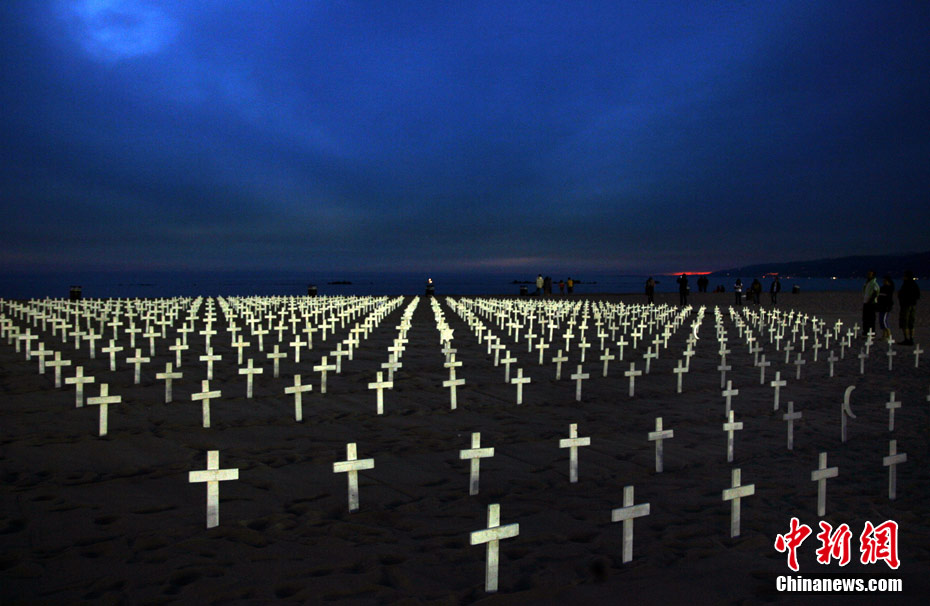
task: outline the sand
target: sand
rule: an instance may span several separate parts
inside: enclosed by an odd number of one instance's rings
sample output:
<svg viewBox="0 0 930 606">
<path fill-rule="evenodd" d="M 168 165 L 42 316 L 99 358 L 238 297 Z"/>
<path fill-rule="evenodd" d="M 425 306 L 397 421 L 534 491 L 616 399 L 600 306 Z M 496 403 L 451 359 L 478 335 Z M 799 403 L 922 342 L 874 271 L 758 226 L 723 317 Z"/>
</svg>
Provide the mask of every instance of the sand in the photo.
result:
<svg viewBox="0 0 930 606">
<path fill-rule="evenodd" d="M 732 294 L 694 294 L 693 311 L 628 398 L 625 371 L 633 360 L 642 369 L 646 344 L 627 349 L 602 378 L 598 339 L 590 338 L 580 403 L 570 378 L 581 354 L 573 341 L 559 382 L 549 359 L 564 343 L 558 336 L 542 367 L 523 339 L 516 345 L 504 330 L 484 319 L 515 355 L 526 377 L 523 405 L 467 324 L 439 297 L 466 384 L 458 390 L 458 410 L 451 411 L 439 335 L 428 299 L 420 297 L 394 388 L 384 392 L 385 415 L 375 415 L 375 393 L 366 387 L 384 361 L 409 297 L 378 324 L 321 394 L 314 366 L 348 336 L 348 325 L 303 352 L 300 365 L 284 359 L 277 380 L 265 355 L 278 340 L 275 330 L 266 335 L 263 354 L 253 336 L 244 356 L 263 368 L 249 400 L 224 320 L 212 340 L 222 357 L 210 386 L 223 392 L 211 405 L 212 428 L 201 427 L 201 405 L 190 400 L 205 378 L 204 337 L 192 333 L 172 403 L 164 404 L 164 383 L 154 378 L 175 355 L 168 351 L 184 314 L 156 342 L 156 357 L 142 368 L 142 384 L 134 385 L 127 334 L 116 373 L 99 349 L 96 359 L 33 326 L 41 341 L 67 359 L 97 379 L 85 392 L 96 396 L 103 381 L 123 402 L 109 406 L 108 435 L 99 437 L 97 407 L 75 408 L 74 387 L 55 388 L 52 373 L 0 341 L 2 501 L 0 508 L 0 604 L 329 603 L 361 604 L 770 603 L 917 603 L 930 589 L 930 527 L 928 513 L 929 356 L 915 369 L 911 347 L 897 346 L 893 371 L 888 371 L 884 345 L 875 346 L 862 376 L 857 357 L 848 353 L 829 378 L 825 352 L 813 363 L 809 345 L 801 380 L 768 341 L 762 344 L 773 362 L 764 385 L 727 311 Z M 904 594 L 840 595 L 778 594 L 775 579 L 791 572 L 773 542 L 795 516 L 815 530 L 798 551 L 800 574 L 903 578 Z M 850 565 L 817 564 L 817 485 L 809 479 L 821 451 L 840 474 L 827 482 L 826 521 L 852 529 Z M 489 504 L 500 503 L 502 524 L 520 523 L 519 535 L 500 543 L 500 591 L 492 596 L 484 592 L 485 546 L 470 546 L 469 533 L 484 528 Z M 719 305 L 730 340 L 734 410 L 745 429 L 736 433 L 734 462 L 728 464 L 713 310 Z M 779 306 L 851 326 L 860 319 L 857 293 L 782 294 Z M 866 521 L 877 523 L 897 521 L 900 568 L 859 563 L 859 535 Z M 188 483 L 188 472 L 204 469 L 210 449 L 218 449 L 220 468 L 239 468 L 239 479 L 219 484 L 219 527 L 206 529 L 206 485 Z M 627 485 L 635 485 L 635 503 L 650 503 L 651 513 L 634 521 L 633 561 L 622 563 L 622 525 L 610 521 Z M 376 467 L 359 473 L 360 510 L 348 512 L 346 475 L 332 472 L 351 441 Z M 756 493 L 742 500 L 741 536 L 730 539 L 730 504 L 721 500 L 735 467 Z M 496 456 L 481 460 L 480 493 L 468 496 L 469 464 L 458 457 L 475 431 Z M 707 306 L 682 394 L 676 394 L 673 373 L 700 305 Z M 579 449 L 579 482 L 569 483 L 568 450 L 558 448 L 573 422 L 592 445 Z M 892 438 L 908 460 L 897 467 L 897 500 L 888 499 L 888 468 L 881 465 Z M 303 396 L 304 423 L 295 423 L 293 397 L 283 394 L 297 372 L 315 388 Z M 655 443 L 646 439 L 659 416 L 675 437 L 664 442 L 664 472 L 655 473 Z M 854 385 L 848 443 L 840 442 L 840 404 L 847 386 Z M 794 451 L 786 450 L 785 405 L 789 400 L 804 416 L 795 426 Z M 928 306 L 919 309 L 917 341 L 930 345 Z M 787 382 L 775 413 L 771 380 L 777 370 Z M 886 406 L 891 390 L 902 403 L 890 433 Z M 589 296 L 577 300 L 642 303 L 643 296 Z M 4 302 L 1 312 L 20 328 L 26 325 Z M 658 304 L 676 304 L 678 295 L 659 295 Z M 289 325 L 281 349 L 291 353 Z"/>
</svg>

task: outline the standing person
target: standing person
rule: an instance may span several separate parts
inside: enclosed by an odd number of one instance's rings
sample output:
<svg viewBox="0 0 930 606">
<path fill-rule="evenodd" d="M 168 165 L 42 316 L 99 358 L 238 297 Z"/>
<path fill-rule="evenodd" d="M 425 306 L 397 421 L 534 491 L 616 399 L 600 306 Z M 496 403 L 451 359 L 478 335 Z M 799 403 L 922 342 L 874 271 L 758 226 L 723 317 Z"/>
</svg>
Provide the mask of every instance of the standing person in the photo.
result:
<svg viewBox="0 0 930 606">
<path fill-rule="evenodd" d="M 777 303 L 777 296 L 781 289 L 781 284 L 777 275 L 774 280 L 770 287 L 770 293 L 771 303 L 774 307 Z"/>
<path fill-rule="evenodd" d="M 887 341 L 891 341 L 892 337 L 888 322 L 888 318 L 893 307 L 894 293 L 895 291 L 893 282 L 889 275 L 885 275 L 876 300 L 876 308 L 878 312 L 879 327 L 882 329 L 882 340 Z"/>
<path fill-rule="evenodd" d="M 573 293 L 574 282 L 572 278 L 568 276 L 567 283 L 567 291 L 568 295 Z"/>
<path fill-rule="evenodd" d="M 743 285 L 741 279 L 737 278 L 734 285 L 735 301 L 736 306 L 742 306 L 742 297 Z"/>
<path fill-rule="evenodd" d="M 709 279 L 705 276 L 701 276 L 698 280 L 699 292 L 703 293 L 707 293 L 707 288 L 709 283 Z"/>
<path fill-rule="evenodd" d="M 863 290 L 863 334 L 867 335 L 870 331 L 874 332 L 875 327 L 876 311 L 875 304 L 880 288 L 875 277 L 875 272 L 871 270 L 867 271 L 866 281 Z"/>
<path fill-rule="evenodd" d="M 565 283 L 561 278 L 558 284 L 560 293 L 560 295 L 564 295 L 565 287 Z"/>
<path fill-rule="evenodd" d="M 552 281 L 550 276 L 546 276 L 544 279 L 543 290 L 544 295 L 552 295 Z"/>
<path fill-rule="evenodd" d="M 762 286 L 760 281 L 755 277 L 750 287 L 750 291 L 752 298 L 753 303 L 756 305 L 760 305 L 760 298 L 762 290 Z"/>
<path fill-rule="evenodd" d="M 687 305 L 687 301 L 689 290 L 690 290 L 687 275 L 684 273 L 676 280 L 679 286 L 680 301 L 680 305 L 684 306 Z"/>
<path fill-rule="evenodd" d="M 645 292 L 647 299 L 648 304 L 654 304 L 655 281 L 651 275 L 647 280 L 645 286 Z"/>
<path fill-rule="evenodd" d="M 542 293 L 542 289 L 544 284 L 544 280 L 540 272 L 535 282 L 536 286 L 536 295 L 541 297 Z"/>
<path fill-rule="evenodd" d="M 905 274 L 898 296 L 900 305 L 899 320 L 899 324 L 904 336 L 904 340 L 900 344 L 907 345 L 914 345 L 913 334 L 915 324 L 916 312 L 916 305 L 917 301 L 920 297 L 920 291 L 912 272 L 908 270 Z"/>
</svg>

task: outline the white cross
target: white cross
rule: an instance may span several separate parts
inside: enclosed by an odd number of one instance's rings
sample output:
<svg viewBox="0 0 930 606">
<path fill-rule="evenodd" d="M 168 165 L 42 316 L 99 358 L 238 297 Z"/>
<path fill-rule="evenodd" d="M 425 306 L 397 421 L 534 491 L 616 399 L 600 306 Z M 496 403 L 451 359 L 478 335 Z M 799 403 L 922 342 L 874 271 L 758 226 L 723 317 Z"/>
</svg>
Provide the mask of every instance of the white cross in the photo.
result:
<svg viewBox="0 0 930 606">
<path fill-rule="evenodd" d="M 300 335 L 295 335 L 295 338 L 288 344 L 294 349 L 295 357 L 295 363 L 300 363 L 300 353 L 302 346 L 308 344 L 300 339 Z M 325 333 L 325 325 L 322 327 Z"/>
<path fill-rule="evenodd" d="M 72 362 L 68 360 L 61 359 L 61 353 L 57 351 L 55 353 L 54 359 L 46 364 L 48 366 L 54 368 L 55 376 L 55 388 L 61 388 L 61 371 L 62 367 L 71 366 Z"/>
<path fill-rule="evenodd" d="M 383 391 L 385 388 L 389 389 L 393 389 L 393 381 L 384 381 L 383 376 L 381 371 L 376 371 L 376 381 L 368 383 L 368 389 L 374 389 L 377 391 L 376 402 L 377 415 L 383 415 Z"/>
<path fill-rule="evenodd" d="M 498 588 L 499 550 L 499 541 L 517 536 L 519 532 L 519 523 L 500 526 L 500 504 L 489 504 L 488 509 L 488 524 L 486 529 L 470 533 L 470 545 L 487 544 L 486 585 L 486 591 L 490 593 L 496 592 Z"/>
<path fill-rule="evenodd" d="M 76 366 L 75 370 L 76 374 L 75 377 L 69 377 L 65 378 L 65 384 L 74 384 L 76 387 L 76 407 L 80 407 L 84 406 L 83 387 L 85 383 L 95 383 L 95 378 L 91 376 L 83 376 L 83 366 Z"/>
<path fill-rule="evenodd" d="M 99 405 L 99 435 L 103 436 L 107 434 L 108 416 L 108 404 L 121 403 L 121 396 L 109 395 L 108 390 L 108 384 L 102 383 L 100 386 L 100 396 L 87 398 L 87 405 Z"/>
<path fill-rule="evenodd" d="M 455 376 L 454 368 L 450 368 L 450 378 L 442 383 L 442 386 L 450 388 L 450 409 L 455 410 L 457 407 L 457 387 L 465 384 L 465 379 L 463 378 L 456 379 Z"/>
<path fill-rule="evenodd" d="M 358 481 L 358 471 L 363 470 L 373 469 L 375 465 L 372 458 L 361 460 L 357 459 L 357 452 L 356 443 L 348 443 L 346 447 L 346 461 L 333 462 L 333 473 L 347 473 L 348 477 L 348 504 L 350 512 L 358 510 L 359 506 Z"/>
<path fill-rule="evenodd" d="M 642 376 L 642 371 L 636 370 L 635 363 L 631 363 L 629 371 L 624 372 L 624 375 L 629 378 L 629 397 L 634 397 L 635 381 L 635 376 Z"/>
<path fill-rule="evenodd" d="M 545 350 L 549 348 L 549 345 L 544 341 L 540 340 L 536 346 L 539 352 L 539 365 L 542 365 L 544 362 L 544 356 Z"/>
<path fill-rule="evenodd" d="M 850 407 L 850 397 L 852 392 L 855 388 L 855 386 L 848 386 L 844 394 L 844 400 L 841 409 L 841 441 L 845 444 L 847 437 L 847 417 L 855 419 L 857 417 L 853 413 Z"/>
<path fill-rule="evenodd" d="M 263 368 L 253 368 L 253 359 L 249 358 L 247 367 L 238 369 L 238 375 L 247 375 L 247 398 L 250 399 L 253 397 L 253 378 L 255 374 L 263 374 Z"/>
<path fill-rule="evenodd" d="M 562 351 L 563 350 L 559 349 L 557 355 L 552 358 L 552 362 L 556 362 L 556 381 L 560 380 L 561 376 L 561 367 L 562 363 L 568 361 L 568 357 L 563 355 Z"/>
<path fill-rule="evenodd" d="M 621 337 L 616 343 L 619 348 L 619 358 L 618 356 L 619 361 L 623 361 L 624 357 L 624 346 L 629 344 L 624 338 L 622 334 Z"/>
<path fill-rule="evenodd" d="M 569 448 L 570 458 L 570 483 L 577 483 L 578 479 L 578 447 L 589 446 L 591 442 L 589 437 L 578 437 L 577 424 L 570 424 L 570 434 L 568 439 L 560 439 L 559 448 Z"/>
<path fill-rule="evenodd" d="M 517 405 L 521 405 L 523 401 L 523 385 L 531 382 L 531 377 L 524 377 L 522 368 L 517 368 L 517 376 L 509 381 L 517 386 L 516 403 Z"/>
<path fill-rule="evenodd" d="M 833 354 L 835 353 L 831 350 L 827 360 L 829 364 L 829 377 L 834 377 L 834 363 L 839 359 Z"/>
<path fill-rule="evenodd" d="M 207 379 L 212 381 L 213 375 L 213 363 L 222 359 L 221 355 L 217 354 L 214 354 L 212 349 L 207 349 L 205 355 L 201 355 L 199 358 L 200 361 L 205 361 L 207 364 Z"/>
<path fill-rule="evenodd" d="M 731 477 L 731 488 L 722 490 L 722 499 L 731 501 L 731 518 L 730 533 L 731 539 L 740 535 L 740 520 L 741 508 L 740 506 L 741 498 L 751 496 L 755 493 L 755 484 L 741 485 L 741 470 L 737 468 L 732 470 Z"/>
<path fill-rule="evenodd" d="M 480 443 L 480 432 L 473 432 L 471 435 L 471 448 L 460 450 L 460 460 L 470 460 L 470 468 L 469 495 L 476 495 L 479 491 L 479 478 L 480 458 L 494 457 L 494 448 L 481 448 Z"/>
<path fill-rule="evenodd" d="M 892 349 L 892 343 L 893 342 L 889 341 L 889 348 L 887 353 L 888 361 L 888 369 L 889 371 L 893 370 L 893 357 L 897 355 L 897 352 Z"/>
<path fill-rule="evenodd" d="M 656 473 L 663 473 L 663 441 L 674 437 L 674 430 L 663 430 L 663 426 L 662 417 L 656 417 L 655 431 L 647 433 L 649 441 L 656 441 L 655 455 Z"/>
<path fill-rule="evenodd" d="M 273 352 L 266 354 L 266 357 L 273 360 L 273 378 L 279 378 L 280 359 L 286 358 L 287 354 L 284 352 L 279 352 L 279 345 L 275 343 L 274 347 Z"/>
<path fill-rule="evenodd" d="M 732 463 L 734 454 L 734 431 L 743 429 L 743 422 L 735 422 L 734 417 L 734 411 L 730 410 L 728 413 L 728 422 L 723 424 L 723 430 L 727 432 L 727 461 Z"/>
<path fill-rule="evenodd" d="M 771 362 L 767 361 L 765 355 L 763 354 L 758 364 L 760 368 L 760 385 L 764 385 L 766 368 L 771 366 Z"/>
<path fill-rule="evenodd" d="M 677 378 L 677 386 L 676 393 L 682 393 L 682 374 L 688 372 L 687 367 L 683 365 L 682 360 L 678 360 L 676 368 L 671 371 L 676 374 Z"/>
<path fill-rule="evenodd" d="M 501 363 L 505 365 L 505 383 L 510 383 L 510 365 L 518 360 L 511 356 L 509 352 L 505 350 L 505 357 L 501 359 Z"/>
<path fill-rule="evenodd" d="M 145 357 L 141 356 L 141 350 L 137 348 L 135 351 L 135 357 L 127 358 L 127 361 L 135 366 L 134 373 L 134 383 L 139 385 L 141 378 L 141 364 L 151 361 L 151 357 Z"/>
<path fill-rule="evenodd" d="M 328 371 L 334 371 L 338 368 L 334 365 L 327 364 L 327 357 L 323 356 L 319 365 L 313 367 L 313 370 L 321 373 L 321 386 L 320 393 L 323 394 L 327 393 L 327 375 Z"/>
<path fill-rule="evenodd" d="M 608 362 L 617 358 L 610 354 L 610 350 L 609 348 L 603 351 L 605 352 L 599 358 L 603 363 L 603 371 L 602 376 L 606 377 L 608 372 Z"/>
<path fill-rule="evenodd" d="M 919 344 L 917 344 L 914 348 L 913 353 L 915 357 L 914 366 L 916 368 L 918 368 L 919 364 L 919 360 L 920 354 L 924 352 L 925 351 L 921 349 Z"/>
<path fill-rule="evenodd" d="M 206 528 L 218 527 L 219 519 L 219 506 L 218 487 L 220 481 L 233 480 L 239 480 L 239 468 L 219 469 L 219 450 L 209 450 L 207 454 L 207 470 L 189 471 L 189 483 L 207 482 L 207 513 Z"/>
<path fill-rule="evenodd" d="M 894 431 L 894 413 L 895 409 L 901 408 L 903 402 L 899 401 L 895 401 L 895 391 L 890 392 L 890 397 L 889 401 L 884 405 L 889 412 L 889 431 Z"/>
<path fill-rule="evenodd" d="M 793 437 L 794 421 L 802 418 L 802 412 L 795 412 L 793 408 L 793 401 L 789 401 L 787 405 L 787 413 L 782 416 L 783 420 L 787 421 L 788 425 L 787 434 L 787 446 L 788 450 L 793 450 Z"/>
<path fill-rule="evenodd" d="M 611 522 L 623 522 L 623 536 L 622 559 L 624 563 L 631 561 L 632 557 L 633 535 L 633 522 L 635 518 L 646 516 L 650 514 L 650 503 L 645 503 L 634 506 L 634 486 L 624 486 L 623 507 L 613 509 L 611 512 Z"/>
<path fill-rule="evenodd" d="M 183 377 L 183 373 L 179 372 L 173 372 L 172 364 L 170 362 L 166 364 L 165 372 L 161 373 L 156 373 L 156 380 L 165 380 L 165 403 L 170 403 L 172 400 L 172 379 L 179 379 Z"/>
<path fill-rule="evenodd" d="M 590 378 L 590 373 L 582 373 L 582 366 L 580 363 L 577 367 L 577 370 L 575 374 L 570 375 L 570 379 L 576 381 L 576 401 L 581 401 L 582 381 Z"/>
<path fill-rule="evenodd" d="M 237 350 L 237 364 L 242 364 L 243 356 L 243 349 L 246 347 L 250 347 L 250 342 L 243 340 L 241 334 L 237 341 L 231 345 Z"/>
<path fill-rule="evenodd" d="M 777 371 L 776 374 L 775 379 L 770 382 L 770 386 L 774 387 L 774 410 L 778 410 L 780 403 L 779 398 L 780 392 L 780 388 L 787 385 L 786 381 L 780 379 L 780 371 Z"/>
<path fill-rule="evenodd" d="M 586 350 L 591 347 L 591 344 L 586 341 L 582 341 L 577 345 L 581 350 L 580 362 L 584 363 L 585 361 Z"/>
<path fill-rule="evenodd" d="M 301 375 L 297 374 L 294 377 L 294 382 L 293 386 L 284 388 L 284 393 L 289 395 L 294 394 L 295 414 L 295 421 L 302 422 L 302 393 L 312 391 L 313 386 L 311 384 L 303 385 L 301 383 Z"/>
<path fill-rule="evenodd" d="M 723 389 L 727 383 L 726 379 L 726 375 L 727 371 L 732 370 L 732 366 L 726 364 L 722 362 L 721 364 L 717 366 L 717 370 L 721 372 L 721 379 L 720 388 Z"/>
<path fill-rule="evenodd" d="M 168 350 L 175 352 L 176 360 L 176 365 L 180 368 L 182 364 L 181 352 L 188 349 L 189 347 L 187 344 L 181 343 L 180 339 L 176 339 L 175 345 L 169 347 Z"/>
<path fill-rule="evenodd" d="M 650 363 L 652 359 L 658 358 L 658 352 L 653 352 L 652 347 L 649 347 L 643 357 L 645 360 L 645 373 L 649 375 L 650 369 Z"/>
<path fill-rule="evenodd" d="M 191 401 L 202 401 L 202 412 L 203 428 L 210 428 L 210 403 L 211 399 L 218 398 L 222 395 L 220 390 L 210 391 L 209 384 L 209 380 L 202 380 L 202 391 L 199 393 L 191 394 Z"/>
<path fill-rule="evenodd" d="M 807 363 L 802 357 L 800 353 L 798 353 L 794 363 L 796 367 L 796 380 L 801 380 L 801 366 Z"/>
<path fill-rule="evenodd" d="M 896 500 L 896 465 L 907 461 L 907 457 L 906 453 L 897 453 L 897 440 L 890 440 L 889 445 L 889 455 L 883 458 L 883 466 L 889 467 L 889 500 Z"/>
<path fill-rule="evenodd" d="M 865 370 L 865 362 L 868 357 L 868 355 L 865 351 L 861 349 L 857 357 L 860 361 L 860 374 L 864 376 Z"/>
<path fill-rule="evenodd" d="M 381 364 L 381 368 L 388 370 L 388 380 L 393 381 L 393 373 L 402 367 L 402 363 L 398 362 L 395 358 L 394 354 L 391 354 L 387 362 Z"/>
<path fill-rule="evenodd" d="M 732 388 L 732 382 L 728 379 L 726 389 L 722 392 L 722 396 L 725 398 L 725 417 L 728 418 L 731 410 L 731 398 L 734 396 L 739 395 L 739 391 Z"/>
<path fill-rule="evenodd" d="M 818 469 L 811 472 L 811 481 L 818 481 L 818 505 L 817 503 L 818 516 L 823 517 L 825 513 L 826 479 L 838 477 L 838 467 L 827 468 L 827 453 L 822 451 L 819 455 Z"/>
</svg>

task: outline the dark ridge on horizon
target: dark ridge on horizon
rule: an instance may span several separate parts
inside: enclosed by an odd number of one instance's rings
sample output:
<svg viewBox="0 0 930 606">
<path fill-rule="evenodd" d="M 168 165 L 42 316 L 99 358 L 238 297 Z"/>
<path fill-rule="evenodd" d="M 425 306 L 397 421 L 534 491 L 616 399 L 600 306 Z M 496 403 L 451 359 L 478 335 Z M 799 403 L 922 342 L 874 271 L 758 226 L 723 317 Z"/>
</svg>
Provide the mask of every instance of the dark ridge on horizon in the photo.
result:
<svg viewBox="0 0 930 606">
<path fill-rule="evenodd" d="M 894 277 L 900 277 L 908 270 L 912 271 L 916 277 L 930 277 L 930 251 L 918 253 L 908 253 L 888 255 L 864 255 L 791 262 L 762 263 L 712 272 L 710 277 L 737 276 L 750 276 L 776 273 L 783 276 L 821 278 L 833 277 L 842 278 L 851 278 L 864 277 L 867 271 L 874 270 L 878 276 L 887 275 Z"/>
</svg>

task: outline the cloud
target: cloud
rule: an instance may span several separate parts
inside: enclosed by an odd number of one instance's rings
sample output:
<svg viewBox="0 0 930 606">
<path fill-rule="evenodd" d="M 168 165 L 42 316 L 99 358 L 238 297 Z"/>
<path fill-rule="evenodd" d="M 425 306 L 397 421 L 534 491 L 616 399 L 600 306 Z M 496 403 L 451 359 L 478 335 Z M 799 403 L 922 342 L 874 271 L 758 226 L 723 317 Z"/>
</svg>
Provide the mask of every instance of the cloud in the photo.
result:
<svg viewBox="0 0 930 606">
<path fill-rule="evenodd" d="M 158 53 L 174 39 L 178 29 L 178 24 L 156 5 L 132 0 L 70 0 L 61 3 L 60 14 L 67 22 L 74 38 L 88 54 L 97 59 L 108 62 L 116 62 Z"/>
</svg>

